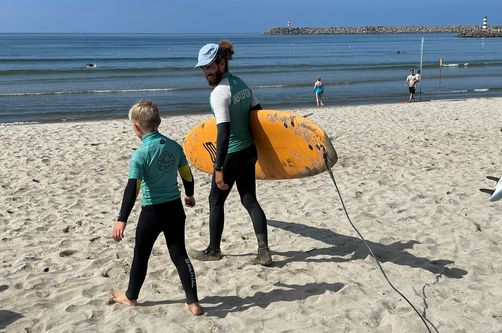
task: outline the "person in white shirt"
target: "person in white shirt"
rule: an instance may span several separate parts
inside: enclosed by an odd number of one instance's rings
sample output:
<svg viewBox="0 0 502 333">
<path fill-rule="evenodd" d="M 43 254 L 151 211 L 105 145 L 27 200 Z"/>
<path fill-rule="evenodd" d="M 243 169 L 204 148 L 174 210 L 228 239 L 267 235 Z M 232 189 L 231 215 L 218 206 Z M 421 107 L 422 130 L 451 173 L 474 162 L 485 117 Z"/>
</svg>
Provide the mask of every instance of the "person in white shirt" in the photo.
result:
<svg viewBox="0 0 502 333">
<path fill-rule="evenodd" d="M 409 92 L 409 97 L 408 102 L 415 102 L 415 100 L 414 96 L 416 88 L 416 84 L 420 78 L 419 76 L 418 80 L 417 80 L 413 69 L 410 69 L 410 73 L 407 77 L 404 83 L 405 86 L 408 86 Z"/>
</svg>

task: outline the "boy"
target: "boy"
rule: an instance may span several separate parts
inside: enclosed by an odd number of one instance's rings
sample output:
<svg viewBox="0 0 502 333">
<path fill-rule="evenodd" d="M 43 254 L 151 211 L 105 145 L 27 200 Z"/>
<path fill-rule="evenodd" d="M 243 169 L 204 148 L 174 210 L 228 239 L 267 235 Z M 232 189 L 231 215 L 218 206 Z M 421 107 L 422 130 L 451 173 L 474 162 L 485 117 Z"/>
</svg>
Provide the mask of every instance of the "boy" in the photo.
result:
<svg viewBox="0 0 502 333">
<path fill-rule="evenodd" d="M 129 116 L 135 135 L 142 140 L 142 144 L 131 155 L 129 179 L 124 194 L 120 212 L 112 232 L 112 236 L 115 241 L 123 240 L 127 220 L 132 209 L 141 183 L 142 198 L 141 200 L 142 208 L 137 226 L 133 260 L 131 268 L 128 288 L 125 293 L 117 290 L 110 290 L 110 296 L 113 301 L 127 305 L 137 305 L 137 299 L 146 275 L 148 262 L 154 243 L 160 233 L 164 234 L 171 259 L 177 269 L 186 297 L 186 306 L 193 315 L 202 315 L 202 310 L 198 301 L 194 269 L 187 255 L 184 238 L 185 215 L 180 196 L 180 192 L 177 185 L 177 170 L 181 176 L 185 191 L 185 204 L 189 207 L 195 206 L 194 191 L 194 184 L 192 174 L 181 146 L 174 141 L 162 135 L 157 130 L 161 121 L 157 105 L 150 101 L 139 101 L 129 109 Z"/>
</svg>

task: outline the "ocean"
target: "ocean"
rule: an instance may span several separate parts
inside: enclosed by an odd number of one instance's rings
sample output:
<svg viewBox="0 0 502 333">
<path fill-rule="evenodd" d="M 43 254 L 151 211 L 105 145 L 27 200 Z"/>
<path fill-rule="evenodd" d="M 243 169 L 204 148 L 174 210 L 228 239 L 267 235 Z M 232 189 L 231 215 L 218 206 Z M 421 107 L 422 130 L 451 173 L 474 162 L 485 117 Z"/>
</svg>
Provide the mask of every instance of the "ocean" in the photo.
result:
<svg viewBox="0 0 502 333">
<path fill-rule="evenodd" d="M 312 86 L 317 76 L 321 76 L 325 86 L 326 105 L 331 106 L 354 104 L 376 104 L 386 102 L 401 102 L 407 99 L 407 89 L 403 84 L 410 68 L 420 69 L 421 41 L 423 36 L 422 82 L 417 90 L 417 99 L 426 100 L 502 96 L 502 39 L 472 39 L 460 38 L 453 34 L 315 35 L 293 36 L 270 36 L 257 34 L 0 34 L 0 123 L 43 122 L 126 118 L 129 107 L 138 99 L 151 99 L 158 104 L 164 116 L 171 114 L 209 113 L 208 98 L 211 89 L 207 84 L 200 70 L 194 69 L 199 48 L 206 43 L 229 39 L 234 42 L 235 54 L 230 64 L 230 72 L 239 76 L 254 90 L 264 108 L 285 110 L 316 105 Z M 96 68 L 85 68 L 89 63 L 96 64 Z M 440 57 L 447 66 L 439 67 Z"/>
</svg>

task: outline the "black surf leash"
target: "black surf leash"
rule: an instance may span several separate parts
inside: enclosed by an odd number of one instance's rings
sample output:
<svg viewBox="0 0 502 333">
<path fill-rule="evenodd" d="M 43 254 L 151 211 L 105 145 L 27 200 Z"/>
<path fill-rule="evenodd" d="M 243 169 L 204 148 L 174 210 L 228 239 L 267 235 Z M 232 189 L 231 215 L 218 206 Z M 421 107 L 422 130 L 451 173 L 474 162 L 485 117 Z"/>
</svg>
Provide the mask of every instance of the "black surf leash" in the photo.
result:
<svg viewBox="0 0 502 333">
<path fill-rule="evenodd" d="M 406 300 L 406 302 L 410 305 L 420 318 L 426 327 L 429 333 L 432 333 L 429 324 L 433 327 L 436 332 L 439 333 L 438 329 L 426 318 L 422 315 L 412 303 L 405 296 L 405 295 L 396 288 L 389 279 L 376 256 L 362 235 L 353 223 L 348 213 L 339 189 L 336 182 L 334 175 L 329 166 L 327 153 L 323 147 L 323 159 L 327 170 L 333 182 L 338 194 L 343 208 L 346 216 L 350 224 L 359 236 L 369 251 L 371 255 L 375 260 L 378 266 L 384 277 L 393 290 Z"/>
</svg>

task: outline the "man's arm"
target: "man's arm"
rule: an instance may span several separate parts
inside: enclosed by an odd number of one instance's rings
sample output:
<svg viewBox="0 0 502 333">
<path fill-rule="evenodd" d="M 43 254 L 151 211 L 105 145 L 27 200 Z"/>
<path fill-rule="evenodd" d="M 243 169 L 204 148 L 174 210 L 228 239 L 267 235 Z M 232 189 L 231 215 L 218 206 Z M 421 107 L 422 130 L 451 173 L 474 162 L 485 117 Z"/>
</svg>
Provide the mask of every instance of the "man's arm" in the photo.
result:
<svg viewBox="0 0 502 333">
<path fill-rule="evenodd" d="M 220 171 L 223 166 L 227 153 L 229 144 L 230 132 L 230 122 L 224 122 L 217 124 L 217 142 L 216 149 L 215 170 Z"/>
<path fill-rule="evenodd" d="M 214 166 L 214 177 L 217 187 L 221 190 L 227 190 L 229 186 L 224 182 L 223 171 L 223 165 L 227 154 L 229 142 L 230 132 L 230 122 L 226 122 L 217 124 L 217 145 L 216 158 Z"/>
</svg>

